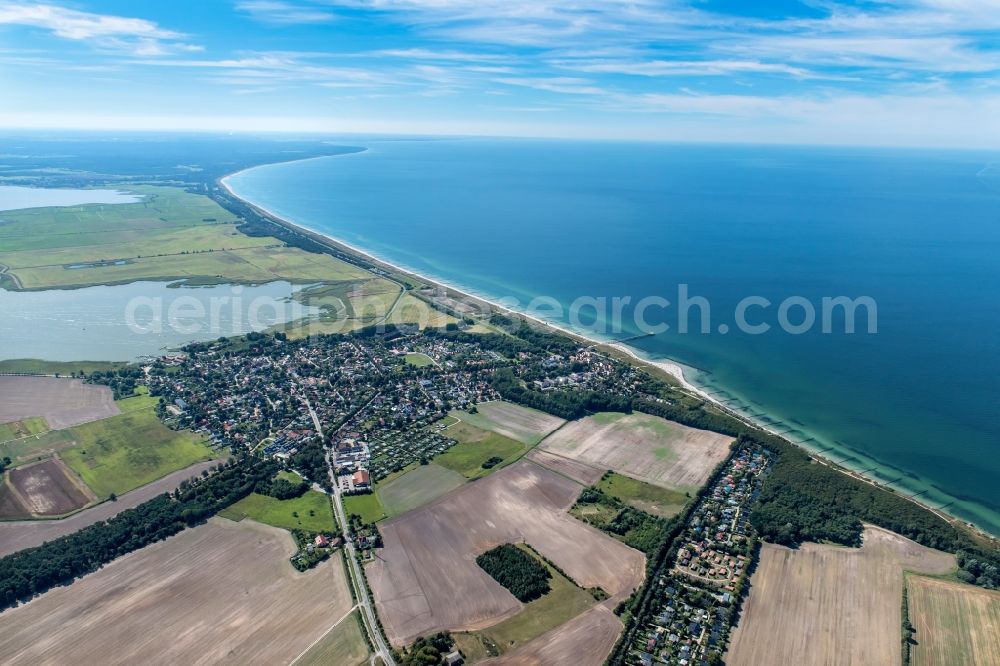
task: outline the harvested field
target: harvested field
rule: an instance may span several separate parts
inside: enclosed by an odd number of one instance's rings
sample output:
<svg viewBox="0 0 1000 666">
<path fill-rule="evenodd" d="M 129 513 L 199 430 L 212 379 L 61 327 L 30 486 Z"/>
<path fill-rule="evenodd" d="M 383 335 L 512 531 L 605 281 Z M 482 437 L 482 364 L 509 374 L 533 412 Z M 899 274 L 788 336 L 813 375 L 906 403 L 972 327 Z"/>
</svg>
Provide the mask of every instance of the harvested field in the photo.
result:
<svg viewBox="0 0 1000 666">
<path fill-rule="evenodd" d="M 408 642 L 418 635 L 444 629 L 459 630 L 482 630 L 518 613 L 523 606 L 475 563 L 475 557 L 499 544 L 525 542 L 558 566 L 582 588 L 601 587 L 615 600 L 626 597 L 644 578 L 645 556 L 566 514 L 582 487 L 569 479 L 524 460 L 485 478 L 466 485 L 431 503 L 380 525 L 385 545 L 376 561 L 368 567 L 368 576 L 388 637 L 397 646 Z"/>
<path fill-rule="evenodd" d="M 213 518 L 207 523 L 121 558 L 67 587 L 55 589 L 23 606 L 0 614 L 0 650 L 6 664 L 72 663 L 93 664 L 179 663 L 188 664 L 233 663 L 288 663 L 322 636 L 332 623 L 347 613 L 352 604 L 341 562 L 335 557 L 302 574 L 294 571 L 287 559 L 295 550 L 288 532 L 248 521 L 239 524 Z"/>
<path fill-rule="evenodd" d="M 297 666 L 360 666 L 368 662 L 370 653 L 362 628 L 359 611 L 355 610 L 345 617 L 305 653 L 293 662 Z"/>
<path fill-rule="evenodd" d="M 677 490 L 690 491 L 703 485 L 711 472 L 727 455 L 733 438 L 715 433 L 687 427 L 658 417 L 642 414 L 602 413 L 571 422 L 549 436 L 540 444 L 541 448 L 604 470 L 610 469 L 654 485 Z"/>
<path fill-rule="evenodd" d="M 184 480 L 198 475 L 204 470 L 218 464 L 222 460 L 214 460 L 195 465 L 171 474 L 127 494 L 120 496 L 115 502 L 107 501 L 66 518 L 57 520 L 9 521 L 0 521 L 0 557 L 27 548 L 38 546 L 45 542 L 71 533 L 102 520 L 107 520 L 122 511 L 136 506 L 162 493 L 172 491 Z M 0 506 L 5 502 L 6 492 L 0 488 Z"/>
<path fill-rule="evenodd" d="M 432 463 L 427 465 L 421 465 L 386 484 L 379 487 L 377 493 L 389 517 L 397 516 L 427 503 L 466 483 L 466 478 L 457 472 Z"/>
<path fill-rule="evenodd" d="M 106 386 L 86 384 L 77 379 L 45 377 L 0 376 L 0 423 L 17 421 L 33 417 L 44 417 L 50 429 L 60 429 L 116 415 L 120 412 L 114 401 L 111 390 Z"/>
<path fill-rule="evenodd" d="M 901 606 L 904 570 L 933 574 L 947 573 L 956 566 L 954 556 L 927 548 L 886 530 L 866 525 L 863 548 L 857 549 L 808 543 L 795 550 L 771 544 L 763 544 L 759 567 L 752 576 L 750 592 L 726 658 L 730 666 L 765 664 L 827 665 L 832 664 L 897 664 L 901 662 Z"/>
<path fill-rule="evenodd" d="M 939 664 L 958 664 L 972 666 L 983 664 L 1000 664 L 1000 591 L 988 590 L 970 585 L 919 576 L 909 576 L 907 581 L 909 616 L 915 630 L 913 637 L 917 644 L 911 647 L 911 665 L 916 666 L 931 666 Z"/>
<path fill-rule="evenodd" d="M 4 492 L 5 496 L 9 492 L 22 509 L 15 513 L 4 513 L 6 507 L 0 508 L 0 517 L 58 516 L 77 510 L 97 498 L 86 487 L 59 459 L 55 458 L 9 470 L 4 481 L 7 487 Z"/>
<path fill-rule="evenodd" d="M 535 448 L 525 457 L 547 468 L 570 478 L 586 486 L 591 486 L 598 482 L 606 470 L 603 470 L 558 454 L 551 451 Z"/>
<path fill-rule="evenodd" d="M 452 412 L 452 415 L 469 424 L 485 430 L 491 431 L 530 446 L 537 444 L 544 437 L 564 424 L 564 420 L 540 411 L 503 401 L 496 401 L 478 404 L 476 414 L 460 411 Z"/>
<path fill-rule="evenodd" d="M 576 666 L 599 666 L 603 664 L 618 638 L 623 625 L 606 604 L 600 604 L 563 625 L 500 657 L 482 662 L 495 666 L 547 666 L 555 664 L 572 664 Z"/>
</svg>

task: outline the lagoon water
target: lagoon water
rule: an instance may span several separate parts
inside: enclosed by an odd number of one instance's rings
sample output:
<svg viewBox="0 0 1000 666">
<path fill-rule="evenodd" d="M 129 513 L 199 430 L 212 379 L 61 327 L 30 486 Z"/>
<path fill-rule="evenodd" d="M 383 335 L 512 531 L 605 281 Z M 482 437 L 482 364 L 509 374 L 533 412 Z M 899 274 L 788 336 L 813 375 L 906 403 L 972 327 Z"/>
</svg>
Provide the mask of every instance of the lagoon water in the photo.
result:
<svg viewBox="0 0 1000 666">
<path fill-rule="evenodd" d="M 319 313 L 318 309 L 291 300 L 291 296 L 302 287 L 283 281 L 253 286 L 222 285 L 202 287 L 171 287 L 165 282 L 139 282 L 123 285 L 31 292 L 14 292 L 0 289 L 0 359 L 39 358 L 49 360 L 100 360 L 133 361 L 143 356 L 160 354 L 193 341 L 207 341 L 223 336 L 239 335 Z"/>
<path fill-rule="evenodd" d="M 834 460 L 871 475 L 1000 535 L 1000 171 L 994 165 L 999 155 L 971 153 L 493 140 L 373 141 L 365 153 L 260 167 L 229 178 L 235 192 L 293 221 L 351 243 L 395 263 L 490 297 L 514 297 L 523 305 L 539 294 L 567 305 L 578 297 L 631 297 L 621 337 L 637 332 L 631 307 L 643 297 L 659 295 L 676 304 L 680 283 L 711 304 L 710 332 L 678 333 L 678 308 L 648 309 L 672 327 L 668 332 L 631 343 L 644 354 L 674 359 L 692 368 L 692 379 L 724 400 Z M 819 311 L 823 296 L 871 297 L 877 304 L 877 334 L 868 334 L 864 312 L 859 310 L 858 334 L 844 334 L 842 318 L 833 320 L 834 333 L 824 334 L 818 322 L 809 332 L 793 335 L 780 330 L 777 305 L 792 295 L 804 297 Z M 768 334 L 746 335 L 735 327 L 735 306 L 748 295 L 768 298 L 772 308 L 748 310 L 748 321 L 773 325 Z M 803 310 L 791 309 L 789 320 L 800 323 Z M 552 318 L 568 323 L 567 313 Z"/>
<path fill-rule="evenodd" d="M 115 190 L 88 189 L 44 188 L 0 185 L 0 211 L 40 207 L 65 206 L 73 206 L 87 204 L 106 204 L 133 203 L 141 200 L 140 196 Z"/>
</svg>

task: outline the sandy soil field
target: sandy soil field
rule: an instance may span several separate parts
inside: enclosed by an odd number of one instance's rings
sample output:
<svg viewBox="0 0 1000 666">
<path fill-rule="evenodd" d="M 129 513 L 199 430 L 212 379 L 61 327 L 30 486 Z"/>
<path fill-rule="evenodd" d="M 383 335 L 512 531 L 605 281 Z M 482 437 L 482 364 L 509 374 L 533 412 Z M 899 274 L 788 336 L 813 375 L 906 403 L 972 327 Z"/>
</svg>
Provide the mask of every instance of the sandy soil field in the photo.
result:
<svg viewBox="0 0 1000 666">
<path fill-rule="evenodd" d="M 570 663 L 574 666 L 599 666 L 603 664 L 618 638 L 623 625 L 606 604 L 601 604 L 553 630 L 501 657 L 480 662 L 496 666 L 547 666 Z"/>
<path fill-rule="evenodd" d="M 162 493 L 172 491 L 184 480 L 196 476 L 206 469 L 218 464 L 221 460 L 214 460 L 195 465 L 171 474 L 145 486 L 121 496 L 114 502 L 105 502 L 64 519 L 33 521 L 0 521 L 0 557 L 23 549 L 40 545 L 46 541 L 69 534 L 99 521 L 108 519 L 122 511 L 136 506 Z M 4 499 L 0 494 L 0 503 Z"/>
<path fill-rule="evenodd" d="M 544 450 L 577 460 L 602 470 L 610 469 L 654 485 L 677 490 L 691 490 L 704 484 L 711 472 L 727 456 L 732 438 L 712 432 L 694 429 L 653 416 L 638 413 L 628 414 L 602 413 L 569 423 L 542 441 L 540 447 Z"/>
<path fill-rule="evenodd" d="M 492 475 L 465 486 L 421 508 L 380 524 L 385 546 L 366 571 L 389 639 L 398 646 L 419 635 L 443 629 L 468 630 L 483 629 L 517 613 L 522 604 L 474 563 L 476 556 L 501 543 L 525 541 L 560 568 L 582 588 L 600 586 L 615 600 L 626 596 L 640 584 L 644 576 L 645 556 L 566 514 L 582 487 L 571 480 L 532 463 L 523 460 Z"/>
<path fill-rule="evenodd" d="M 547 468 L 570 478 L 586 486 L 591 486 L 598 482 L 606 470 L 596 468 L 585 463 L 574 460 L 550 451 L 535 448 L 525 457 Z"/>
<path fill-rule="evenodd" d="M 957 565 L 952 555 L 926 548 L 891 532 L 869 526 L 864 531 L 864 545 L 859 549 L 805 543 L 798 551 L 766 543 L 762 548 L 760 564 L 752 576 L 750 592 L 726 659 L 730 666 L 754 666 L 758 664 L 843 665 L 899 664 L 901 660 L 901 607 L 904 570 L 940 574 L 951 570 Z"/>
<path fill-rule="evenodd" d="M 0 509 L 0 516 L 9 517 L 51 516 L 65 514 L 82 507 L 96 498 L 83 482 L 77 478 L 57 457 L 40 462 L 10 470 L 7 475 L 7 485 L 12 496 L 17 499 L 22 511 L 16 513 L 5 513 Z"/>
<path fill-rule="evenodd" d="M 916 666 L 933 666 L 939 664 L 951 664 L 973 666 L 983 664 L 1000 664 L 1000 592 L 954 582 L 915 576 L 908 576 L 908 597 L 909 617 L 915 629 L 914 639 L 917 643 L 911 647 L 911 665 Z"/>
<path fill-rule="evenodd" d="M 110 389 L 105 386 L 86 384 L 77 379 L 45 377 L 0 376 L 0 423 L 20 420 L 30 417 L 40 416 L 45 418 L 51 429 L 61 429 L 104 418 L 120 413 Z"/>
<path fill-rule="evenodd" d="M 287 663 L 301 653 L 351 608 L 352 603 L 339 558 L 332 558 L 306 573 L 296 573 L 287 560 L 295 548 L 288 532 L 249 521 L 238 523 L 214 519 L 205 524 L 126 556 L 67 587 L 55 589 L 21 607 L 0 614 L 0 651 L 6 664 L 140 664 Z"/>
</svg>

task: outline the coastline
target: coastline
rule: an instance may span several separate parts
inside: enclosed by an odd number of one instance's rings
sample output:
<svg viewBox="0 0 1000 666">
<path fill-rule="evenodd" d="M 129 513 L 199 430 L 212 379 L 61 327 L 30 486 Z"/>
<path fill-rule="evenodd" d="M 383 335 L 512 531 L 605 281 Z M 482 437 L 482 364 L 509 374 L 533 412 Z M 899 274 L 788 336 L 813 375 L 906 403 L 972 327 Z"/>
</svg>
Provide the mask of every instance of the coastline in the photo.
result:
<svg viewBox="0 0 1000 666">
<path fill-rule="evenodd" d="M 684 365 L 670 359 L 652 359 L 644 356 L 637 350 L 620 341 L 599 339 L 564 326 L 500 304 L 487 295 L 479 294 L 466 287 L 456 287 L 442 278 L 426 275 L 406 266 L 379 256 L 372 252 L 288 219 L 274 211 L 243 198 L 232 189 L 227 181 L 234 176 L 260 168 L 286 163 L 320 159 L 314 156 L 305 160 L 290 160 L 253 166 L 226 175 L 215 181 L 228 195 L 257 212 L 261 216 L 295 234 L 318 241 L 328 246 L 358 257 L 382 270 L 410 278 L 435 288 L 450 296 L 474 302 L 480 308 L 499 312 L 558 332 L 589 346 L 610 349 L 628 357 L 630 361 L 647 369 L 653 369 L 671 378 L 682 389 L 711 404 L 727 415 L 749 426 L 769 433 L 799 448 L 818 463 L 910 501 L 952 524 L 968 530 L 995 543 L 1000 541 L 1000 535 L 995 535 L 971 521 L 951 514 L 941 508 L 936 508 L 918 499 L 925 491 L 910 496 L 885 482 L 844 466 L 799 442 L 794 442 L 765 423 L 732 408 L 692 382 L 684 373 Z M 369 150 L 365 148 L 358 151 L 325 157 L 336 157 L 361 154 Z"/>
</svg>

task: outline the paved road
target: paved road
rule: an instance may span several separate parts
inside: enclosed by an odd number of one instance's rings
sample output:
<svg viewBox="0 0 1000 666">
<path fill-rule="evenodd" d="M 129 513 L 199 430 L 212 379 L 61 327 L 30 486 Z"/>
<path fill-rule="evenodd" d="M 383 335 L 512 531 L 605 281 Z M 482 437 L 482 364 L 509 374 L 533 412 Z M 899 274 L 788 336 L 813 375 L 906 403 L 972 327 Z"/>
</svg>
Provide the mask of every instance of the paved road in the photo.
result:
<svg viewBox="0 0 1000 666">
<path fill-rule="evenodd" d="M 342 500 L 342 495 L 334 473 L 336 463 L 335 454 L 328 450 L 326 456 L 330 481 L 334 489 L 333 504 L 342 533 L 347 556 L 349 570 L 360 599 L 359 604 L 366 629 L 376 650 L 376 656 L 380 657 L 386 666 L 397 666 L 392 653 L 379 627 L 366 582 L 356 556 L 356 549 L 349 533 L 348 523 Z M 313 420 L 316 429 L 321 438 L 325 437 L 317 414 L 307 398 L 302 396 Z"/>
</svg>

